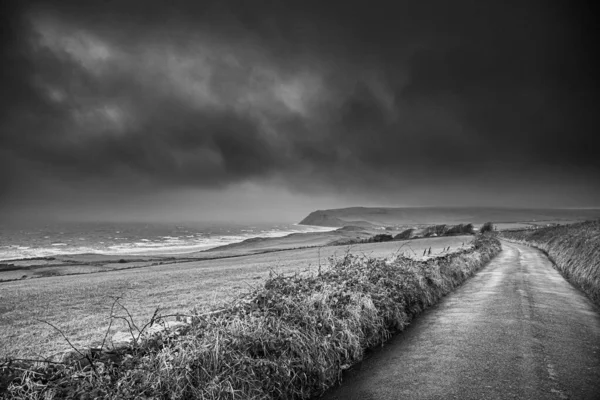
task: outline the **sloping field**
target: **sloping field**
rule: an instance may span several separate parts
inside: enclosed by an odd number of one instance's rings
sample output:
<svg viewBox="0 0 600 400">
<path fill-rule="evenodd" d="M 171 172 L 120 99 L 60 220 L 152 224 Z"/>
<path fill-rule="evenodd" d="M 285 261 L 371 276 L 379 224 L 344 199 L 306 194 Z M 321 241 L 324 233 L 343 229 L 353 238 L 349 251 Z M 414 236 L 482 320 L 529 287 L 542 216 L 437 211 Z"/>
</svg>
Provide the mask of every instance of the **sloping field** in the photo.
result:
<svg viewBox="0 0 600 400">
<path fill-rule="evenodd" d="M 364 349 L 383 343 L 394 332 L 401 330 L 417 315 L 477 271 L 500 251 L 500 243 L 492 237 L 479 236 L 475 239 L 472 248 L 423 262 L 401 257 L 392 261 L 347 254 L 327 269 L 316 274 L 286 276 L 274 274 L 261 286 L 242 295 L 222 313 L 193 319 L 191 324 L 177 337 L 166 333 L 108 359 L 92 360 L 82 370 L 80 365 L 41 367 L 30 373 L 24 373 L 5 364 L 3 371 L 10 381 L 8 396 L 16 398 L 25 395 L 49 399 L 88 394 L 95 398 L 246 399 L 306 399 L 321 393 L 339 381 L 342 370 L 362 359 Z"/>
<path fill-rule="evenodd" d="M 162 313 L 169 314 L 177 312 L 188 313 L 192 307 L 203 310 L 228 301 L 240 292 L 262 283 L 272 270 L 278 273 L 289 273 L 318 270 L 319 265 L 328 266 L 330 257 L 339 258 L 349 252 L 356 255 L 381 258 L 402 254 L 420 258 L 425 250 L 431 249 L 432 256 L 447 254 L 443 249 L 449 247 L 451 252 L 469 248 L 473 236 L 455 236 L 424 239 L 291 250 L 207 260 L 173 262 L 169 264 L 155 265 L 150 264 L 146 267 L 77 275 L 53 276 L 0 283 L 0 357 L 8 355 L 22 357 L 46 356 L 70 349 L 58 331 L 41 321 L 47 321 L 60 328 L 77 347 L 84 347 L 95 341 L 101 340 L 106 332 L 112 299 L 117 296 L 124 296 L 123 303 L 137 321 L 148 321 L 156 308 L 160 306 Z M 113 326 L 113 330 L 127 330 L 121 322 Z M 110 265 L 126 267 L 131 263 L 122 264 L 114 263 Z M 89 266 L 83 267 L 89 273 Z"/>
<path fill-rule="evenodd" d="M 548 254 L 564 277 L 587 294 L 594 303 L 600 306 L 600 220 L 561 226 L 542 228 L 534 230 L 529 230 L 506 232 L 501 233 L 502 237 L 535 246 Z"/>
</svg>

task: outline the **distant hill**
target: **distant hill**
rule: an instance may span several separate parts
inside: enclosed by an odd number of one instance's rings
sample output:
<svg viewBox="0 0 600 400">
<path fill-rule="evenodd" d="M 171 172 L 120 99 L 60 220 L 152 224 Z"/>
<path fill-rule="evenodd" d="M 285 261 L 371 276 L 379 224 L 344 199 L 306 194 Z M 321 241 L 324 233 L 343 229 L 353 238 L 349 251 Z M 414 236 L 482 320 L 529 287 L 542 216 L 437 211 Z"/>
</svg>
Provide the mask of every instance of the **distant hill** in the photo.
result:
<svg viewBox="0 0 600 400">
<path fill-rule="evenodd" d="M 335 209 L 333 210 L 315 211 L 301 221 L 300 224 L 307 225 L 333 227 L 355 226 L 356 227 L 367 228 L 381 225 L 378 223 L 373 223 L 360 219 L 354 219 L 350 218 L 350 215 L 345 215 L 345 213 L 338 213 L 344 209 Z"/>
<path fill-rule="evenodd" d="M 548 221 L 576 221 L 600 218 L 600 209 L 534 209 L 479 207 L 409 207 L 395 208 L 373 207 L 353 207 L 347 208 L 314 211 L 301 221 L 301 225 L 309 225 L 335 227 L 341 227 L 350 225 L 363 227 L 413 225 L 449 224 L 468 223 L 480 224 L 488 221 L 497 222 Z"/>
</svg>

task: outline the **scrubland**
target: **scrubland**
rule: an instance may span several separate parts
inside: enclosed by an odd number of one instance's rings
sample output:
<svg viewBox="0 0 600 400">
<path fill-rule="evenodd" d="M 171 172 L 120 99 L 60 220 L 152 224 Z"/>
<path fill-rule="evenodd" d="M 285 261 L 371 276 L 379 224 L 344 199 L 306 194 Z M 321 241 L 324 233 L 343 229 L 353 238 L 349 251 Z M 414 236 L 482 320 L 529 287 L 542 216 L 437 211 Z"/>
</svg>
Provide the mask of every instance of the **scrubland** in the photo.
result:
<svg viewBox="0 0 600 400">
<path fill-rule="evenodd" d="M 301 273 L 287 274 L 271 272 L 263 284 L 237 294 L 224 305 L 224 312 L 208 315 L 194 314 L 189 325 L 176 332 L 165 331 L 149 339 L 112 353 L 110 357 L 97 359 L 87 353 L 86 362 L 32 366 L 16 362 L 5 362 L 2 367 L 8 398 L 115 398 L 224 399 L 307 399 L 319 394 L 339 381 L 343 370 L 362 359 L 365 349 L 382 344 L 395 332 L 402 330 L 413 318 L 472 275 L 500 251 L 500 243 L 491 236 L 477 236 L 469 248 L 421 261 L 398 254 L 394 259 L 375 258 L 367 254 L 357 255 L 346 253 L 331 262 L 330 266 Z"/>
<path fill-rule="evenodd" d="M 579 288 L 596 304 L 600 306 L 600 220 L 596 220 L 568 225 L 550 227 L 531 230 L 510 231 L 502 232 L 501 236 L 505 238 L 534 246 L 544 251 L 554 262 L 557 268 L 566 279 Z"/>
</svg>

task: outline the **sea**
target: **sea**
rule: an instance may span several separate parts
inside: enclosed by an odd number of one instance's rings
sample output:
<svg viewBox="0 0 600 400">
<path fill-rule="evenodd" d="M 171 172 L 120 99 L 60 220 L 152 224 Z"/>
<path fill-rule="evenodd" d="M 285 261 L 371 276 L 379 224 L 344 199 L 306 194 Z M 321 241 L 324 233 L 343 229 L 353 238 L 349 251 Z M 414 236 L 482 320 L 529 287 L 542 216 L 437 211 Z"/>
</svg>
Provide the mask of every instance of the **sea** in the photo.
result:
<svg viewBox="0 0 600 400">
<path fill-rule="evenodd" d="M 9 260 L 44 257 L 72 254 L 137 255 L 175 255 L 205 250 L 220 246 L 234 243 L 257 237 L 273 238 L 295 233 L 328 231 L 335 228 L 327 228 L 286 223 L 274 224 L 193 223 L 136 223 L 70 222 L 31 226 L 0 226 L 0 260 Z"/>
</svg>

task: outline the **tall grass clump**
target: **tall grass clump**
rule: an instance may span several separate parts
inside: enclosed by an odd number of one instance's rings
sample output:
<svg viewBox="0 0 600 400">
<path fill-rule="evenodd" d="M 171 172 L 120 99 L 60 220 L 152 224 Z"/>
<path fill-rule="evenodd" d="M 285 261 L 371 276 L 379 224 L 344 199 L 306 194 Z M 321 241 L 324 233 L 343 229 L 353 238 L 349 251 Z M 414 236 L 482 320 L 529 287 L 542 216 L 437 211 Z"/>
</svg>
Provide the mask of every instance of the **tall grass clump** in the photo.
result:
<svg viewBox="0 0 600 400">
<path fill-rule="evenodd" d="M 343 370 L 362 359 L 365 350 L 383 344 L 392 334 L 405 328 L 413 318 L 472 275 L 500 251 L 500 242 L 491 236 L 477 236 L 470 249 L 422 262 L 400 256 L 392 261 L 348 254 L 332 262 L 330 267 L 314 274 L 287 276 L 272 274 L 262 287 L 251 290 L 217 314 L 193 317 L 191 323 L 176 334 L 167 330 L 125 350 L 113 361 L 94 361 L 83 368 L 70 365 L 53 370 L 51 374 L 39 369 L 14 377 L 6 392 L 15 398 L 104 398 L 119 399 L 140 398 L 163 399 L 307 399 L 320 394 L 340 381 Z"/>
<path fill-rule="evenodd" d="M 544 251 L 554 262 L 557 268 L 566 279 L 579 288 L 596 304 L 600 306 L 600 220 L 567 225 L 548 227 L 534 230 L 506 231 L 502 233 L 502 237 L 532 245 Z"/>
</svg>

